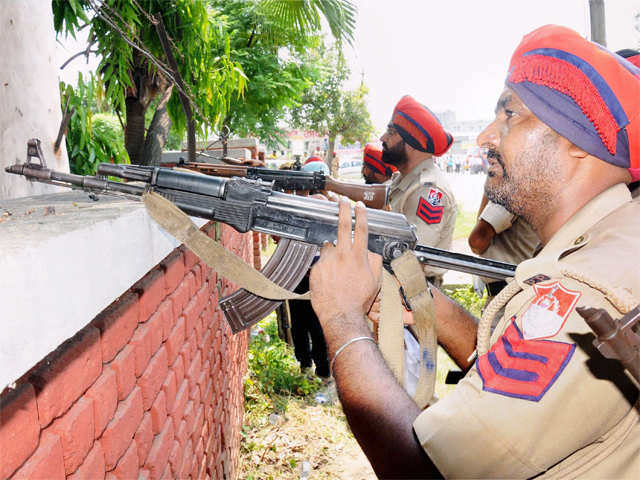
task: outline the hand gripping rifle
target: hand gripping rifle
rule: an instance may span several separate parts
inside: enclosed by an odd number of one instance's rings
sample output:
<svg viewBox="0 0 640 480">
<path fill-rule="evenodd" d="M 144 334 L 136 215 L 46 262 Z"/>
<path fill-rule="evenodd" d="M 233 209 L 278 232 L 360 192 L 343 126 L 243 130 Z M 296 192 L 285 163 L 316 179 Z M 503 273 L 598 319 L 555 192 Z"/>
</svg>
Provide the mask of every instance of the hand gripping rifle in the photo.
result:
<svg viewBox="0 0 640 480">
<path fill-rule="evenodd" d="M 319 171 L 312 172 L 289 170 L 277 170 L 260 167 L 193 162 L 181 160 L 176 163 L 165 163 L 161 166 L 171 167 L 175 166 L 192 170 L 209 175 L 220 177 L 239 177 L 268 182 L 273 182 L 273 188 L 277 190 L 292 191 L 317 191 L 328 190 L 347 197 L 355 201 L 362 201 L 367 207 L 379 209 L 384 207 L 388 202 L 389 186 L 385 184 L 368 185 L 339 181 Z"/>
<path fill-rule="evenodd" d="M 338 205 L 333 202 L 281 193 L 273 190 L 272 184 L 241 178 L 226 179 L 157 167 L 126 165 L 100 164 L 98 170 L 99 176 L 86 176 L 64 173 L 47 168 L 42 160 L 40 164 L 28 162 L 7 167 L 6 172 L 22 175 L 32 180 L 68 187 L 77 186 L 89 192 L 122 193 L 139 197 L 149 189 L 170 200 L 187 214 L 228 224 L 240 232 L 252 230 L 280 236 L 284 239 L 263 271 L 268 278 L 287 289 L 294 288 L 308 269 L 317 251 L 324 242 L 337 240 Z M 368 247 L 372 252 L 380 254 L 387 264 L 407 250 L 413 250 L 420 263 L 499 279 L 512 278 L 516 269 L 513 265 L 420 245 L 416 241 L 415 227 L 409 224 L 403 214 L 368 209 L 369 238 Z M 250 326 L 275 309 L 281 302 L 259 297 L 241 289 L 219 302 L 234 333 Z M 122 183 L 109 180 L 105 176 L 112 176 L 144 183 Z"/>
</svg>

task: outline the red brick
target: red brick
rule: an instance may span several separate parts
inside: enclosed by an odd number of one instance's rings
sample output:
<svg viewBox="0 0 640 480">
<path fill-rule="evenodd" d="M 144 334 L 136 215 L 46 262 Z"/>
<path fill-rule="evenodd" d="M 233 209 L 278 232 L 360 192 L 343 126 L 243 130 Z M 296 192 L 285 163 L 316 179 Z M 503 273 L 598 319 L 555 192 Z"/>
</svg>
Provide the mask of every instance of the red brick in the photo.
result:
<svg viewBox="0 0 640 480">
<path fill-rule="evenodd" d="M 182 447 L 186 446 L 186 442 L 188 437 L 189 437 L 189 433 L 187 429 L 187 425 L 185 420 L 181 420 L 178 429 L 176 430 L 175 439 L 180 443 Z"/>
<path fill-rule="evenodd" d="M 213 342 L 213 333 L 210 329 L 206 329 L 203 336 L 200 346 L 205 359 L 210 354 Z"/>
<path fill-rule="evenodd" d="M 200 388 L 196 383 L 190 391 L 190 393 L 189 398 L 193 401 L 195 405 L 199 405 L 201 398 L 201 393 Z"/>
<path fill-rule="evenodd" d="M 124 349 L 122 349 L 110 364 L 116 376 L 118 399 L 120 401 L 127 397 L 135 385 L 136 380 L 135 371 L 135 348 L 128 344 Z"/>
<path fill-rule="evenodd" d="M 73 474 L 67 477 L 68 480 L 104 479 L 105 471 L 104 452 L 101 444 L 99 440 L 96 440 L 92 448 L 82 463 Z"/>
<path fill-rule="evenodd" d="M 144 371 L 152 355 L 151 342 L 151 332 L 147 323 L 140 323 L 138 326 L 131 340 L 130 345 L 134 350 L 134 355 L 135 373 L 136 377 L 140 377 Z"/>
<path fill-rule="evenodd" d="M 142 392 L 144 410 L 148 410 L 151 406 L 161 388 L 163 383 L 167 376 L 168 372 L 167 352 L 163 345 L 151 359 L 146 369 L 142 375 L 138 380 L 138 385 Z"/>
<path fill-rule="evenodd" d="M 118 389 L 115 372 L 109 367 L 105 366 L 100 376 L 85 394 L 85 397 L 93 401 L 93 406 L 94 438 L 98 438 L 101 434 L 108 423 L 113 417 L 118 401 Z"/>
<path fill-rule="evenodd" d="M 208 476 L 206 472 L 207 460 L 206 456 L 203 456 L 200 461 L 199 469 L 198 470 L 197 477 L 194 477 L 200 480 L 205 480 L 209 477 Z"/>
<path fill-rule="evenodd" d="M 139 311 L 139 321 L 144 322 L 155 312 L 159 305 L 166 297 L 164 279 L 164 274 L 162 270 L 158 268 L 150 271 L 138 282 L 134 285 L 133 290 L 140 292 Z"/>
<path fill-rule="evenodd" d="M 189 290 L 189 299 L 193 298 L 196 294 L 198 290 L 195 275 L 192 270 L 186 274 L 185 279 L 187 283 Z"/>
<path fill-rule="evenodd" d="M 55 418 L 63 414 L 98 377 L 102 369 L 102 358 L 100 348 L 100 333 L 96 328 L 89 326 L 80 331 L 73 337 L 65 342 L 36 367 L 35 371 L 30 377 L 30 381 L 35 387 L 40 427 L 45 427 Z"/>
<path fill-rule="evenodd" d="M 183 453 L 182 458 L 182 465 L 179 473 L 177 478 L 187 478 L 191 472 L 193 459 L 193 446 L 191 440 L 189 439 Z"/>
<path fill-rule="evenodd" d="M 125 400 L 119 404 L 114 417 L 107 427 L 101 438 L 102 445 L 105 453 L 105 462 L 107 470 L 112 470 L 119 459 L 126 451 L 143 418 L 142 396 L 140 388 L 136 387 Z"/>
<path fill-rule="evenodd" d="M 194 273 L 196 284 L 196 288 L 199 289 L 202 287 L 203 281 L 202 269 L 200 264 L 195 264 L 192 270 L 193 274 Z"/>
<path fill-rule="evenodd" d="M 169 464 L 167 464 L 163 472 L 162 471 L 162 476 L 159 478 L 162 480 L 174 480 Z"/>
<path fill-rule="evenodd" d="M 92 323 L 101 331 L 101 340 L 102 358 L 103 362 L 110 362 L 115 356 L 128 342 L 137 326 L 139 314 L 138 301 L 138 297 L 135 293 L 129 292 L 122 296 L 96 317 Z"/>
<path fill-rule="evenodd" d="M 194 430 L 196 413 L 194 401 L 189 400 L 185 408 L 184 419 L 187 429 L 187 433 L 190 437 L 192 435 Z"/>
<path fill-rule="evenodd" d="M 200 260 L 198 256 L 189 249 L 190 248 L 185 247 L 184 252 L 185 270 L 188 271 L 192 269 L 199 261 Z"/>
<path fill-rule="evenodd" d="M 151 407 L 150 411 L 152 422 L 153 433 L 158 434 L 164 424 L 165 420 L 167 416 L 167 408 L 165 396 L 164 392 L 160 391 L 156 397 Z"/>
<path fill-rule="evenodd" d="M 181 353 L 184 357 L 186 367 L 190 365 L 191 360 L 194 358 L 195 354 L 198 349 L 196 337 L 195 332 L 192 333 L 185 342 L 183 349 L 186 347 L 186 351 L 181 349 Z"/>
<path fill-rule="evenodd" d="M 147 480 L 151 479 L 149 470 L 143 469 L 138 472 L 138 479 L 136 480 Z"/>
<path fill-rule="evenodd" d="M 165 380 L 162 384 L 162 390 L 164 393 L 165 400 L 167 403 L 167 412 L 170 412 L 173 408 L 173 403 L 176 399 L 176 395 L 178 392 L 178 386 L 176 382 L 176 375 L 173 370 L 170 370 Z"/>
<path fill-rule="evenodd" d="M 190 478 L 196 479 L 197 477 L 199 466 L 199 462 L 194 452 L 192 455 L 192 464 L 190 472 Z"/>
<path fill-rule="evenodd" d="M 167 466 L 170 451 L 173 445 L 174 435 L 174 428 L 171 419 L 167 418 L 164 426 L 161 432 L 154 439 L 151 449 L 145 462 L 145 468 L 149 470 L 151 479 L 155 479 L 160 478 Z"/>
<path fill-rule="evenodd" d="M 142 466 L 146 459 L 152 444 L 154 436 L 152 428 L 152 422 L 150 413 L 146 412 L 145 413 L 139 427 L 135 434 L 134 439 L 136 443 L 138 452 L 139 465 Z"/>
<path fill-rule="evenodd" d="M 197 300 L 197 296 L 194 296 L 189 302 L 185 308 L 183 313 L 185 320 L 185 334 L 187 338 L 190 336 L 200 315 L 202 310 L 200 308 Z"/>
<path fill-rule="evenodd" d="M 94 426 L 94 417 L 93 400 L 86 398 L 81 398 L 64 415 L 53 422 L 46 430 L 57 435 L 60 439 L 62 447 L 66 475 L 73 473 L 83 462 L 85 457 L 88 453 L 93 445 L 95 431 Z"/>
<path fill-rule="evenodd" d="M 9 390 L 0 397 L 0 478 L 6 478 L 12 473 L 31 455 L 38 445 L 40 433 L 40 427 L 34 387 L 29 383 L 21 383 L 13 390 Z"/>
<path fill-rule="evenodd" d="M 176 431 L 179 423 L 182 420 L 188 399 L 189 396 L 188 383 L 185 379 L 178 390 L 173 410 L 170 412 L 170 416 L 172 417 Z"/>
<path fill-rule="evenodd" d="M 184 343 L 185 339 L 185 322 L 184 317 L 180 316 L 177 321 L 165 343 L 165 347 L 167 351 L 169 363 L 173 364 L 181 349 Z"/>
<path fill-rule="evenodd" d="M 200 375 L 199 375 L 196 383 L 200 386 L 201 391 L 205 388 L 207 383 L 207 379 L 211 374 L 210 362 L 208 359 L 205 364 L 203 366 Z"/>
<path fill-rule="evenodd" d="M 127 480 L 137 478 L 138 474 L 139 461 L 137 454 L 137 448 L 135 440 L 133 440 L 124 454 L 118 462 L 113 472 L 119 480 Z"/>
<path fill-rule="evenodd" d="M 202 430 L 204 423 L 204 406 L 201 404 L 199 404 L 197 414 L 196 412 L 195 418 L 192 437 L 192 441 L 196 442 L 198 437 L 202 434 Z"/>
<path fill-rule="evenodd" d="M 65 473 L 63 456 L 61 442 L 57 435 L 47 432 L 43 432 L 41 436 L 39 446 L 33 454 L 19 470 L 13 475 L 12 480 L 18 480 L 25 479 L 30 480 L 34 479 L 61 480 L 65 480 Z"/>
<path fill-rule="evenodd" d="M 213 381 L 211 377 L 208 377 L 207 384 L 201 397 L 203 405 L 211 405 L 212 399 L 212 395 L 214 390 L 213 387 Z"/>
<path fill-rule="evenodd" d="M 195 325 L 196 337 L 198 348 L 202 345 L 202 343 L 205 331 L 205 321 L 204 319 L 206 311 L 206 307 L 199 317 Z"/>
<path fill-rule="evenodd" d="M 182 464 L 183 447 L 178 441 L 174 440 L 172 448 L 169 455 L 169 463 L 172 473 L 175 478 L 178 478 L 179 471 Z"/>
<path fill-rule="evenodd" d="M 159 309 L 151 316 L 147 322 L 147 324 L 149 331 L 151 346 L 151 350 L 152 354 L 156 352 L 162 344 L 163 340 L 163 335 L 164 321 L 162 313 Z M 168 311 L 165 306 L 164 311 L 168 312 Z"/>
<path fill-rule="evenodd" d="M 197 384 L 198 379 L 202 370 L 202 359 L 200 351 L 196 349 L 195 354 L 187 371 L 185 376 L 189 379 L 190 385 L 190 389 Z"/>
<path fill-rule="evenodd" d="M 185 272 L 184 256 L 182 251 L 176 249 L 163 260 L 161 264 L 164 269 L 164 281 L 165 293 L 169 294 L 173 292 L 184 278 Z"/>
<path fill-rule="evenodd" d="M 176 378 L 176 385 L 180 385 L 185 377 L 185 372 L 184 361 L 182 356 L 178 356 L 171 368 L 175 374 Z"/>
<path fill-rule="evenodd" d="M 170 298 L 166 298 L 160 305 L 154 315 L 159 315 L 160 321 L 162 328 L 161 337 L 161 341 L 166 341 L 173 327 L 178 316 L 174 317 L 173 314 L 173 300 Z"/>
<path fill-rule="evenodd" d="M 106 480 L 119 480 L 116 476 L 111 470 L 110 472 L 106 472 L 105 479 Z"/>
<path fill-rule="evenodd" d="M 189 301 L 191 297 L 190 292 L 190 287 L 189 283 L 185 277 L 176 289 L 168 298 L 172 301 L 173 317 L 178 318 L 182 313 L 185 307 Z"/>
</svg>

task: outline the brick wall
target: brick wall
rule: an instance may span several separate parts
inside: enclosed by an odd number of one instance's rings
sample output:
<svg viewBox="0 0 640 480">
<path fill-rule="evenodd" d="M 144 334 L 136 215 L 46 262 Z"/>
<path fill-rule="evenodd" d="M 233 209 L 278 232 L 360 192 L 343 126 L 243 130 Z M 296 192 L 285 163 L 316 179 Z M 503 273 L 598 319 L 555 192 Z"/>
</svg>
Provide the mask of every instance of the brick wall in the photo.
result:
<svg viewBox="0 0 640 480">
<path fill-rule="evenodd" d="M 175 250 L 79 332 L 44 359 L 10 389 L 0 395 L 0 478 L 92 479 L 171 478 L 235 478 L 243 404 L 242 378 L 246 370 L 247 332 L 233 335 L 217 305 L 218 297 L 228 294 L 236 288 L 205 265 L 191 252 L 182 247 Z M 218 227 L 223 244 L 247 261 L 253 256 L 251 234 L 241 235 L 227 226 Z M 213 238 L 216 234 L 216 225 L 209 224 L 202 228 Z"/>
</svg>

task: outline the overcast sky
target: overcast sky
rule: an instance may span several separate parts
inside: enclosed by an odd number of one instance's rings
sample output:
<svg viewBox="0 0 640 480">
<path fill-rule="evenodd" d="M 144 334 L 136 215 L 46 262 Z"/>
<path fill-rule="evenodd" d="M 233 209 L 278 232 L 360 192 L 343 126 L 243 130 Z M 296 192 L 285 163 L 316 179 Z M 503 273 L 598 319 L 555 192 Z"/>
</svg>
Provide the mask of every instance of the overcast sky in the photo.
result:
<svg viewBox="0 0 640 480">
<path fill-rule="evenodd" d="M 551 23 L 567 26 L 587 37 L 589 31 L 588 0 L 356 0 L 358 12 L 355 48 L 347 47 L 346 51 L 352 71 L 351 88 L 358 85 L 362 74 L 370 90 L 369 107 L 376 129 L 383 131 L 395 104 L 402 95 L 410 94 L 434 111 L 455 110 L 459 119 L 490 119 L 498 96 L 502 89 L 510 56 L 524 34 L 540 26 Z M 640 34 L 634 30 L 634 14 L 640 11 L 640 0 L 605 0 L 607 45 L 610 50 L 640 46 Z"/>
</svg>

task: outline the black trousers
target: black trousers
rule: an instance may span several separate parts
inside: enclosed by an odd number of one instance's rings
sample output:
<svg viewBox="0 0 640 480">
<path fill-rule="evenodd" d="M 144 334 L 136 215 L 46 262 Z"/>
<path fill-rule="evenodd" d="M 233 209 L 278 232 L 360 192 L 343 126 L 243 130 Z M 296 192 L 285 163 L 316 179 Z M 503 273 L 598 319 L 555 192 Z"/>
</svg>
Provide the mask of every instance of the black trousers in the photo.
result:
<svg viewBox="0 0 640 480">
<path fill-rule="evenodd" d="M 294 351 L 296 358 L 300 364 L 301 368 L 306 368 L 311 367 L 312 359 L 315 366 L 316 375 L 323 377 L 329 377 L 329 363 L 326 343 L 321 326 L 317 317 L 311 306 L 311 301 L 298 301 L 294 300 L 289 302 L 291 318 L 291 332 L 294 345 Z M 307 274 L 295 289 L 295 293 L 303 293 L 309 290 L 309 278 Z"/>
</svg>

